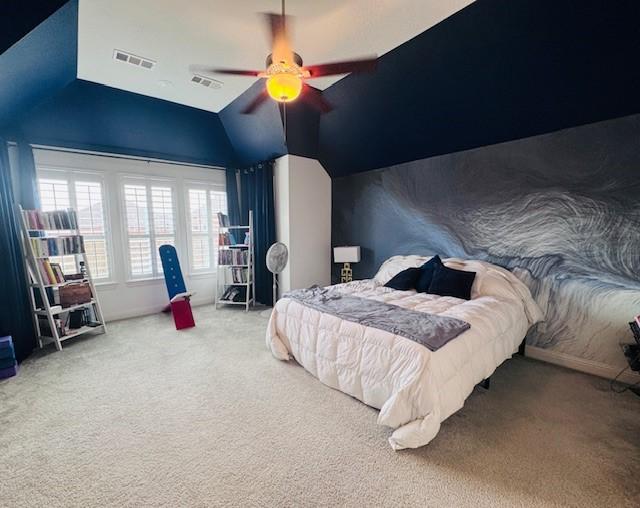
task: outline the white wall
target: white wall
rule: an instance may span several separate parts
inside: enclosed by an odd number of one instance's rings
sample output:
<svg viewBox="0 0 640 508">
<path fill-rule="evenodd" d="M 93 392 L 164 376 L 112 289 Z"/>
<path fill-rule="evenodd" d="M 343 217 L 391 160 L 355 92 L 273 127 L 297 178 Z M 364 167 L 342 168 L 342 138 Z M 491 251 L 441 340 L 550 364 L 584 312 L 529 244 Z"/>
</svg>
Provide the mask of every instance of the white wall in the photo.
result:
<svg viewBox="0 0 640 508">
<path fill-rule="evenodd" d="M 140 280 L 129 280 L 127 268 L 124 229 L 124 220 L 121 202 L 121 180 L 127 176 L 150 176 L 168 179 L 175 190 L 176 245 L 187 289 L 196 293 L 192 300 L 194 305 L 213 303 L 216 289 L 216 277 L 214 272 L 194 274 L 190 272 L 187 244 L 186 196 L 185 185 L 189 182 L 217 186 L 220 190 L 225 190 L 225 173 L 221 169 L 157 162 L 37 149 L 33 151 L 39 174 L 71 171 L 98 174 L 105 187 L 108 236 L 108 246 L 112 275 L 109 281 L 95 284 L 106 321 L 120 319 L 158 312 L 169 302 L 163 277 Z"/>
<path fill-rule="evenodd" d="M 274 169 L 274 183 L 276 207 L 276 231 L 278 240 L 286 244 L 289 249 L 289 262 L 280 279 L 280 292 L 301 288 L 317 284 L 321 286 L 329 285 L 331 281 L 331 179 L 323 167 L 317 160 L 292 155 L 288 155 L 277 159 Z"/>
</svg>

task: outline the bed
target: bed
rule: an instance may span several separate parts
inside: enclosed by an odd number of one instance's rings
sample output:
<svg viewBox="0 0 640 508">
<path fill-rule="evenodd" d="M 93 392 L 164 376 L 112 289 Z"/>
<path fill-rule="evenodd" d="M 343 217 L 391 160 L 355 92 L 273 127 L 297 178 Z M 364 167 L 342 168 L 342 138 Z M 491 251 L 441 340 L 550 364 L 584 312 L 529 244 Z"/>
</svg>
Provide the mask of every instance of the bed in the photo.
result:
<svg viewBox="0 0 640 508">
<path fill-rule="evenodd" d="M 393 449 L 415 448 L 428 444 L 439 432 L 441 422 L 460 409 L 476 385 L 490 377 L 497 367 L 517 351 L 529 328 L 544 317 L 527 288 L 512 272 L 486 262 L 451 258 L 443 260 L 445 267 L 476 272 L 470 300 L 392 289 L 384 286 L 395 274 L 410 267 L 419 267 L 431 258 L 418 256 L 394 256 L 383 263 L 373 279 L 328 286 L 327 291 L 379 301 L 417 311 L 460 319 L 470 324 L 470 328 L 435 351 L 397 334 L 349 321 L 304 305 L 295 299 L 284 297 L 278 301 L 271 315 L 266 335 L 267 346 L 278 360 L 294 359 L 315 377 L 328 386 L 346 393 L 379 410 L 378 423 L 395 429 L 388 441 Z"/>
</svg>

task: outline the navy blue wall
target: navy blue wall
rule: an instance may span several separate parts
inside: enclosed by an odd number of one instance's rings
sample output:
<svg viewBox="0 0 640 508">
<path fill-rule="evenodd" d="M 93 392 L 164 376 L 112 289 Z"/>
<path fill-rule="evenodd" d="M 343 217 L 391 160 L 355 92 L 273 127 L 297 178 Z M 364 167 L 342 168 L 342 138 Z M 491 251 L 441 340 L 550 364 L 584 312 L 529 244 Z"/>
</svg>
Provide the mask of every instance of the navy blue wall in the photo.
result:
<svg viewBox="0 0 640 508">
<path fill-rule="evenodd" d="M 73 0 L 64 6 L 16 44 L 0 55 L 0 133 L 10 123 L 15 121 L 17 117 L 35 106 L 76 79 L 77 69 L 77 41 L 78 7 L 77 0 Z M 5 17 L 4 6 L 2 16 Z"/>
<path fill-rule="evenodd" d="M 222 110 L 219 114 L 221 121 L 238 156 L 238 162 L 240 166 L 248 166 L 256 162 L 272 159 L 287 153 L 284 137 L 283 126 L 278 107 L 274 101 L 270 100 L 266 101 L 251 115 L 245 115 L 241 113 L 256 97 L 264 91 L 264 83 L 262 79 L 254 83 L 251 87 Z"/>
<path fill-rule="evenodd" d="M 44 103 L 23 116 L 11 129 L 14 136 L 21 136 L 30 143 L 72 148 L 101 151 L 195 163 L 228 166 L 236 165 L 235 154 L 220 120 L 217 114 L 80 80 L 76 80 Z"/>
<path fill-rule="evenodd" d="M 286 106 L 286 142 L 284 132 L 283 109 L 271 100 L 267 100 L 250 116 L 241 113 L 259 94 L 263 93 L 265 85 L 263 79 L 257 82 L 220 112 L 220 117 L 238 157 L 239 164 L 244 167 L 260 161 L 272 159 L 288 153 L 313 158 L 318 158 L 318 145 L 320 114 L 301 99 Z"/>
<path fill-rule="evenodd" d="M 324 97 L 336 107 L 333 112 L 323 116 L 320 126 L 320 158 L 331 174 L 337 176 L 519 138 L 640 112 L 640 29 L 640 2 L 636 0 L 509 0 L 479 0 L 434 27 L 381 57 L 377 71 L 370 75 L 351 75 L 325 90 Z"/>
<path fill-rule="evenodd" d="M 10 5 L 3 4 L 3 10 L 0 19 L 0 54 L 19 40 L 66 3 L 68 0 L 14 0 L 5 2 Z"/>
</svg>

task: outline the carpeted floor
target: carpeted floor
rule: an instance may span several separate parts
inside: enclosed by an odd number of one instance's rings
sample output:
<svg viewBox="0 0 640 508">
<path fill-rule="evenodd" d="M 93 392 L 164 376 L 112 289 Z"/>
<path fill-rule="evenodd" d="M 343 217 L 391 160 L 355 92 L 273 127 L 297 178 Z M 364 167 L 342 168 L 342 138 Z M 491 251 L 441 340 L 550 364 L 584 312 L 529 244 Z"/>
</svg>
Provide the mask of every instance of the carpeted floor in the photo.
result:
<svg viewBox="0 0 640 508">
<path fill-rule="evenodd" d="M 62 353 L 42 351 L 25 362 L 18 377 L 0 383 L 0 507 L 187 506 L 358 506 L 524 507 L 529 506 L 623 507 L 640 506 L 640 398 L 628 393 L 617 395 L 610 392 L 607 381 L 518 357 L 506 363 L 494 374 L 490 391 L 477 388 L 463 409 L 444 423 L 438 438 L 422 449 L 394 452 L 385 441 L 391 430 L 376 425 L 376 411 L 343 394 L 325 387 L 294 363 L 274 360 L 263 344 L 266 319 L 257 311 L 246 314 L 238 309 L 216 311 L 208 306 L 195 309 L 197 328 L 176 333 L 170 316 L 153 316 L 110 324 L 109 334 L 70 342 Z"/>
</svg>

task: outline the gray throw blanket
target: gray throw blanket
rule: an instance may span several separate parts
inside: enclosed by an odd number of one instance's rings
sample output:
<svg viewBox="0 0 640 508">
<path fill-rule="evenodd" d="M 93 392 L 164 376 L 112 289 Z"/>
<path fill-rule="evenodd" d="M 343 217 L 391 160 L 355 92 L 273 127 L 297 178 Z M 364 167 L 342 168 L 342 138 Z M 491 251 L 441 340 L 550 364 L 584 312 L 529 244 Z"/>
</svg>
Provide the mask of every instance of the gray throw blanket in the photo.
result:
<svg viewBox="0 0 640 508">
<path fill-rule="evenodd" d="M 307 306 L 321 312 L 333 315 L 344 320 L 383 330 L 404 337 L 420 344 L 434 352 L 471 327 L 468 322 L 445 316 L 441 316 L 408 309 L 376 300 L 344 295 L 334 291 L 330 291 L 325 288 L 313 287 L 312 288 L 292 291 L 283 295 Z"/>
</svg>

